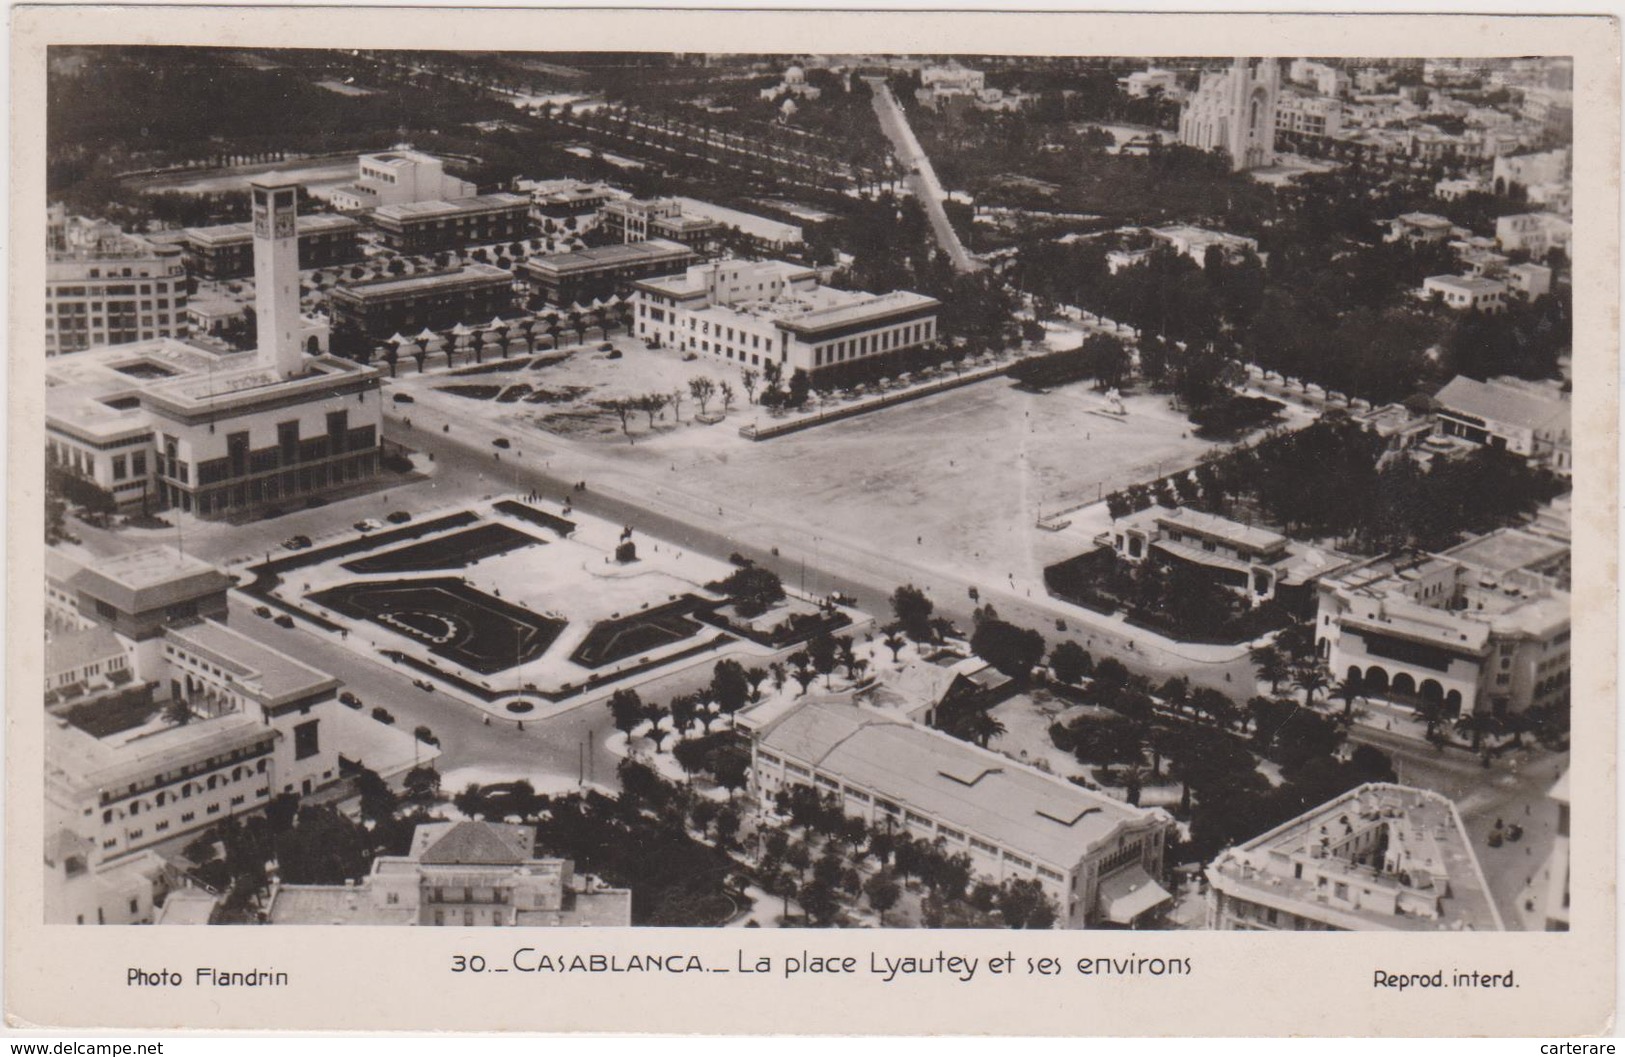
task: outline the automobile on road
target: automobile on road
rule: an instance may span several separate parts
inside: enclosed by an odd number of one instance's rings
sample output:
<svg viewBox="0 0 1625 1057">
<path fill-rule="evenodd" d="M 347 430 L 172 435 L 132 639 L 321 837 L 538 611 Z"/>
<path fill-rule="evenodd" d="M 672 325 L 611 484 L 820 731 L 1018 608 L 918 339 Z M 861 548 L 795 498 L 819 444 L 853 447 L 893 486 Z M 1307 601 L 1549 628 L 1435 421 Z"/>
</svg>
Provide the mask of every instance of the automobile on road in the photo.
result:
<svg viewBox="0 0 1625 1057">
<path fill-rule="evenodd" d="M 263 605 L 255 607 L 254 611 L 255 615 L 262 618 L 270 618 L 272 614 L 271 610 L 266 606 Z"/>
<path fill-rule="evenodd" d="M 412 521 L 412 516 L 409 512 L 403 511 L 396 511 L 388 514 L 386 520 L 393 524 L 402 524 Z"/>
<path fill-rule="evenodd" d="M 274 622 L 276 625 L 285 629 L 291 629 L 295 626 L 293 618 L 287 614 L 281 614 L 275 617 Z"/>
<path fill-rule="evenodd" d="M 296 535 L 291 537 L 282 544 L 284 548 L 290 550 L 300 550 L 308 548 L 312 546 L 312 540 L 307 535 Z"/>
<path fill-rule="evenodd" d="M 355 523 L 352 527 L 359 532 L 369 532 L 381 528 L 382 524 L 375 519 L 365 519 Z"/>
</svg>

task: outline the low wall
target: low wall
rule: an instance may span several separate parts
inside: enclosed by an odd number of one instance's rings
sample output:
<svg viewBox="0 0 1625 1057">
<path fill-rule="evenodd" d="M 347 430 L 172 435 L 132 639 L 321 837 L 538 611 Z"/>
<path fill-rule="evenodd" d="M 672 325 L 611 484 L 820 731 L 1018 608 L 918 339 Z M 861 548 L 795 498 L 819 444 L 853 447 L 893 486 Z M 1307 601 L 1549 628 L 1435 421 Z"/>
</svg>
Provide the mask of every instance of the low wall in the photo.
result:
<svg viewBox="0 0 1625 1057">
<path fill-rule="evenodd" d="M 761 441 L 823 424 L 857 416 L 865 413 L 943 392 L 990 378 L 1004 376 L 1008 364 L 1000 364 L 993 367 L 892 393 L 858 403 L 810 415 L 806 415 L 760 427 L 748 425 L 739 428 L 740 435 L 754 441 Z"/>
</svg>

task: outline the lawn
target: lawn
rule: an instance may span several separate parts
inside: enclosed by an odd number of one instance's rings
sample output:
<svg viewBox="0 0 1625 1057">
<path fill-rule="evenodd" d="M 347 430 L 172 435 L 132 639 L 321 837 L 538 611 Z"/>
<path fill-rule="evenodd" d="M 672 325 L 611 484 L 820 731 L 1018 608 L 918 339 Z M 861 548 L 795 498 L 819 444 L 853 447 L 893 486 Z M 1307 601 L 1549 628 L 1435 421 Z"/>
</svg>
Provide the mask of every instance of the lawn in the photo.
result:
<svg viewBox="0 0 1625 1057">
<path fill-rule="evenodd" d="M 596 669 L 626 658 L 671 645 L 693 636 L 701 630 L 701 626 L 688 615 L 700 601 L 691 595 L 677 601 L 646 611 L 596 624 L 570 657 L 573 662 L 587 668 Z"/>
<path fill-rule="evenodd" d="M 488 523 L 480 526 L 345 563 L 344 569 L 363 574 L 394 573 L 463 568 L 482 559 L 528 547 L 545 545 L 547 541 L 498 523 Z"/>
<path fill-rule="evenodd" d="M 566 621 L 538 615 L 484 593 L 451 577 L 342 585 L 310 595 L 311 599 L 353 618 L 364 619 L 425 644 L 431 652 L 479 673 L 490 674 L 539 658 L 567 626 Z"/>
</svg>

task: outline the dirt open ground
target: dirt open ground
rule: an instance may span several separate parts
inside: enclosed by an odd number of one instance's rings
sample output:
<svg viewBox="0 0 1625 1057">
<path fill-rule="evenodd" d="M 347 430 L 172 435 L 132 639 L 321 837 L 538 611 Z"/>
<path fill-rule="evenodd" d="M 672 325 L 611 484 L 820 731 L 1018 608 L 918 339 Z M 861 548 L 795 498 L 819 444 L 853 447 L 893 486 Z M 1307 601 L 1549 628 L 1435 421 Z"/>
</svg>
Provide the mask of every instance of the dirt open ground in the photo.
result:
<svg viewBox="0 0 1625 1057">
<path fill-rule="evenodd" d="M 557 445 L 612 460 L 616 471 L 696 510 L 710 503 L 769 525 L 794 527 L 799 535 L 840 539 L 878 555 L 894 555 L 995 580 L 1035 576 L 1042 565 L 1076 552 L 1078 542 L 1036 529 L 1036 517 L 1094 502 L 1107 493 L 1193 463 L 1215 444 L 1193 437 L 1188 421 L 1155 395 L 1129 396 L 1122 418 L 1109 413 L 1106 398 L 1081 383 L 1036 395 L 997 379 L 758 443 L 739 436 L 738 426 L 767 416 L 740 396 L 727 420 L 712 426 L 694 422 L 695 402 L 685 399 L 682 426 L 667 414 L 652 433 L 641 413 L 632 418 L 632 443 L 627 443 L 614 417 L 592 406 L 600 398 L 655 390 L 669 391 L 700 372 L 740 387 L 736 368 L 706 360 L 684 362 L 671 352 L 646 350 L 623 341 L 624 357 L 613 361 L 585 349 L 558 366 L 500 375 L 408 380 L 434 407 L 543 449 Z M 573 385 L 588 390 L 556 405 L 504 404 L 423 392 L 451 382 L 500 384 L 511 380 L 559 391 Z"/>
</svg>

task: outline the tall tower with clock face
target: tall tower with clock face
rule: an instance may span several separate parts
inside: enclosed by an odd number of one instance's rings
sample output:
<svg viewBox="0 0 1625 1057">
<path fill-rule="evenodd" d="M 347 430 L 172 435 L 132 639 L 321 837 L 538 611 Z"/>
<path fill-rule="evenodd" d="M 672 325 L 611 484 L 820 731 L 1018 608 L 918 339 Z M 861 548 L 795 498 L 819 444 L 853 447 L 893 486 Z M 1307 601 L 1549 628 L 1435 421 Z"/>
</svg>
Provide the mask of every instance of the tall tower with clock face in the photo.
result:
<svg viewBox="0 0 1625 1057">
<path fill-rule="evenodd" d="M 253 211 L 255 302 L 258 353 L 260 362 L 284 379 L 301 373 L 303 356 L 300 345 L 299 274 L 297 216 L 297 181 L 274 174 L 268 174 L 250 181 Z"/>
</svg>

